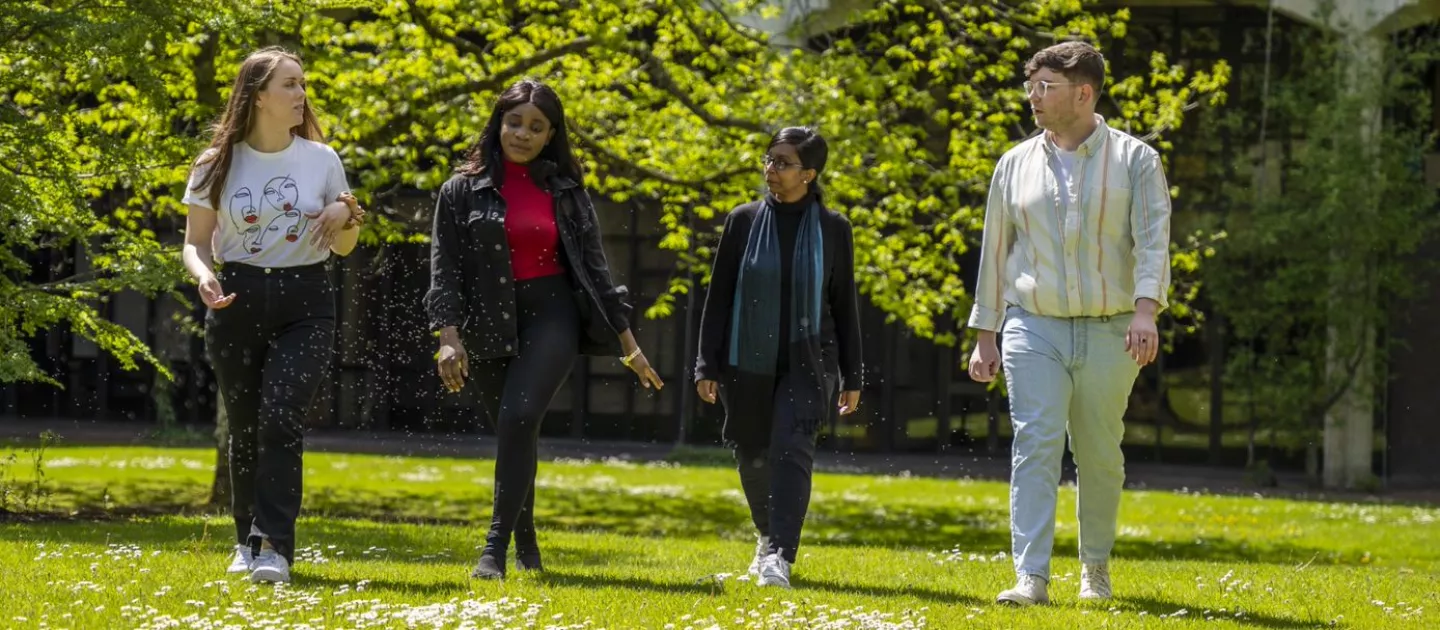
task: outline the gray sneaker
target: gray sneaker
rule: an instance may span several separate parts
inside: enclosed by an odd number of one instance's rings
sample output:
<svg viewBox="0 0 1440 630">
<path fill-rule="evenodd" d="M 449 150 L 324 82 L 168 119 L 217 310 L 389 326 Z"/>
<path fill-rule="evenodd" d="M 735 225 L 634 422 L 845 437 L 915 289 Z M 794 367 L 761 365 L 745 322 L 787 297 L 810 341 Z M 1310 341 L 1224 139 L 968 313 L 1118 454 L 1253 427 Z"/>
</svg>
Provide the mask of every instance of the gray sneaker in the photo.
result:
<svg viewBox="0 0 1440 630">
<path fill-rule="evenodd" d="M 1016 586 L 999 594 L 997 598 L 997 603 L 1026 607 L 1041 604 L 1048 604 L 1048 579 L 1036 575 L 1026 574 L 1019 577 Z"/>
<path fill-rule="evenodd" d="M 291 583 L 290 563 L 273 549 L 263 549 L 255 559 L 249 579 L 253 583 Z"/>
<path fill-rule="evenodd" d="M 788 589 L 790 585 L 791 565 L 779 552 L 766 555 L 762 561 L 759 570 L 758 586 L 775 586 Z"/>
<path fill-rule="evenodd" d="M 231 574 L 246 573 L 250 571 L 254 562 L 253 552 L 250 546 L 241 544 L 235 545 L 235 553 L 229 566 L 226 571 Z"/>
<path fill-rule="evenodd" d="M 1082 569 L 1079 598 L 1083 600 L 1107 600 L 1112 598 L 1112 588 L 1108 564 L 1097 564 L 1093 565 L 1085 564 Z"/>
<path fill-rule="evenodd" d="M 758 536 L 754 556 L 747 571 L 749 575 L 755 576 L 759 576 L 760 572 L 760 568 L 763 563 L 764 559 L 768 554 L 769 540 L 769 536 Z"/>
</svg>

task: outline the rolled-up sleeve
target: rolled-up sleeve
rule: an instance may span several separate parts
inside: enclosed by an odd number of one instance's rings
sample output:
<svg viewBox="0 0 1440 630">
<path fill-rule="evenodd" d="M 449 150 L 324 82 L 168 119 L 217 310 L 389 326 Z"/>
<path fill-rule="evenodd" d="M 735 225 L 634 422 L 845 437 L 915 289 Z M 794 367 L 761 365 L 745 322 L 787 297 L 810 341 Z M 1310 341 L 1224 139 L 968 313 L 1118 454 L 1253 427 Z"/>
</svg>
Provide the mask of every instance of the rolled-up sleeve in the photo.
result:
<svg viewBox="0 0 1440 630">
<path fill-rule="evenodd" d="M 1168 183 L 1165 177 L 1158 152 L 1148 150 L 1138 160 L 1131 177 L 1134 189 L 1131 199 L 1130 222 L 1133 240 L 1134 272 L 1134 301 L 1146 298 L 1154 300 L 1162 310 L 1168 307 L 1168 294 L 1171 270 L 1169 257 L 1171 205 Z"/>
<path fill-rule="evenodd" d="M 968 324 L 970 328 L 989 331 L 999 331 L 1004 321 L 1004 293 L 1007 282 L 1005 277 L 1007 261 L 1015 235 L 1006 201 L 1010 159 L 1002 158 L 996 167 L 988 193 L 984 222 L 979 267 L 973 305 Z"/>
</svg>

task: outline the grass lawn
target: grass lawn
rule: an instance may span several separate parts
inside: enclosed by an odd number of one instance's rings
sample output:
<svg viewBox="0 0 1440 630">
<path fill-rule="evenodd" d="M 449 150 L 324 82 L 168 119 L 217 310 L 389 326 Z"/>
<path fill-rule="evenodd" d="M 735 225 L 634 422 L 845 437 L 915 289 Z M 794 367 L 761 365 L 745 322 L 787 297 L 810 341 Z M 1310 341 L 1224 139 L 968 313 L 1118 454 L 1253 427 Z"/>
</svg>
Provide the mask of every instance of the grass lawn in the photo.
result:
<svg viewBox="0 0 1440 630">
<path fill-rule="evenodd" d="M 568 461 L 541 463 L 537 507 L 547 574 L 512 574 L 503 584 L 468 580 L 490 509 L 490 461 L 312 453 L 307 455 L 306 500 L 293 586 L 260 587 L 223 573 L 232 546 L 230 521 L 199 508 L 208 486 L 214 454 L 200 449 L 53 447 L 46 452 L 45 481 L 49 508 L 85 518 L 0 524 L 0 627 L 93 628 L 360 627 L 709 628 L 1127 628 L 1131 627 L 1440 628 L 1440 509 L 1153 492 L 1127 493 L 1113 566 L 1118 599 L 1101 605 L 1079 605 L 1073 488 L 1062 488 L 1051 606 L 1025 610 L 995 607 L 992 597 L 1014 580 L 1008 551 L 1007 488 L 1001 483 L 876 476 L 819 475 L 792 591 L 761 589 L 742 577 L 754 545 L 734 471 L 725 468 Z M 3 471 L 14 489 L 33 474 L 22 457 Z"/>
</svg>

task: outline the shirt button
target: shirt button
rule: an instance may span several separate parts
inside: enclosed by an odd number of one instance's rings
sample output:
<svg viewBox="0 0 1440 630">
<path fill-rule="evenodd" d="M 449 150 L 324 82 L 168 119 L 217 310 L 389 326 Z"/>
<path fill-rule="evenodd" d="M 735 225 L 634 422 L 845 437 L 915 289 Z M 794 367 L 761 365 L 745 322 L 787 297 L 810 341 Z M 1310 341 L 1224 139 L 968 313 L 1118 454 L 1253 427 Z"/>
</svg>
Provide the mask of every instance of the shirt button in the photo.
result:
<svg viewBox="0 0 1440 630">
<path fill-rule="evenodd" d="M 267 275 L 268 274 L 272 273 L 272 268 L 268 268 L 268 267 L 264 269 L 264 271 Z"/>
<path fill-rule="evenodd" d="M 494 245 L 494 249 L 498 251 L 502 249 L 502 245 L 497 243 L 497 244 Z"/>
<path fill-rule="evenodd" d="M 504 349 L 508 352 L 513 351 L 513 345 L 509 344 L 507 344 Z"/>
<path fill-rule="evenodd" d="M 499 284 L 503 285 L 507 284 L 508 280 L 508 279 L 503 277 L 499 279 Z"/>
<path fill-rule="evenodd" d="M 508 320 L 510 317 L 509 313 L 502 313 L 502 319 Z"/>
</svg>

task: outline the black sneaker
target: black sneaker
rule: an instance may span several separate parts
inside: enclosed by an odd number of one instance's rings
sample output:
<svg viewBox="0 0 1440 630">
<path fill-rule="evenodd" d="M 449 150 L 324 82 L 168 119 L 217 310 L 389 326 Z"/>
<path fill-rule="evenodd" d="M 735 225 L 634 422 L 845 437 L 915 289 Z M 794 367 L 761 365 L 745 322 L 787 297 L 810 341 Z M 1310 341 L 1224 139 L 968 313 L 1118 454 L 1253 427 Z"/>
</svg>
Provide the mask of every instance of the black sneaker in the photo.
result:
<svg viewBox="0 0 1440 630">
<path fill-rule="evenodd" d="M 483 579 L 496 580 L 503 579 L 505 575 L 505 557 L 487 553 L 482 554 L 475 568 L 472 572 L 471 577 L 477 579 Z"/>
<path fill-rule="evenodd" d="M 540 551 L 537 548 L 532 550 L 523 550 L 517 549 L 516 566 L 517 570 L 526 571 L 543 572 L 543 568 Z"/>
</svg>

